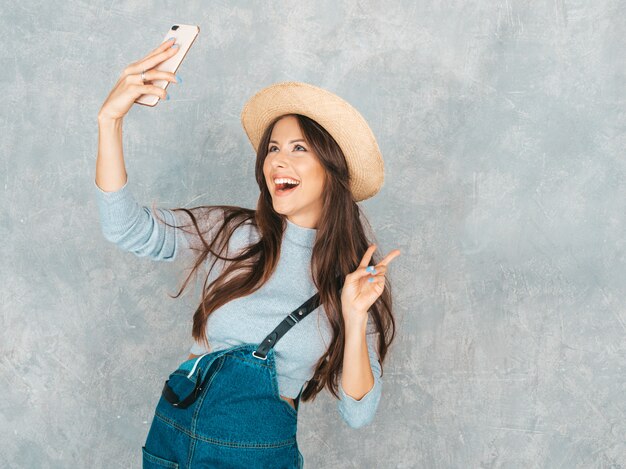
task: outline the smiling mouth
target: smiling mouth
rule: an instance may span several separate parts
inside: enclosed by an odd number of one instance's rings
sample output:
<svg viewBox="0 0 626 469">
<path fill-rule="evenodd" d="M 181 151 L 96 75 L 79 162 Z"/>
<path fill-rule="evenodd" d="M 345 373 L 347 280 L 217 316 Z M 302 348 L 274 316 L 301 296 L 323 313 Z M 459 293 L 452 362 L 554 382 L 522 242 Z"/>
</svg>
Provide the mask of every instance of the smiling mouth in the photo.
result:
<svg viewBox="0 0 626 469">
<path fill-rule="evenodd" d="M 275 185 L 275 193 L 278 195 L 285 195 L 290 193 L 294 191 L 299 185 L 299 184 L 282 183 L 280 184 Z"/>
<path fill-rule="evenodd" d="M 274 189 L 274 193 L 277 195 L 286 195 L 290 194 L 294 191 L 295 191 L 298 186 L 298 184 L 278 184 Z"/>
</svg>

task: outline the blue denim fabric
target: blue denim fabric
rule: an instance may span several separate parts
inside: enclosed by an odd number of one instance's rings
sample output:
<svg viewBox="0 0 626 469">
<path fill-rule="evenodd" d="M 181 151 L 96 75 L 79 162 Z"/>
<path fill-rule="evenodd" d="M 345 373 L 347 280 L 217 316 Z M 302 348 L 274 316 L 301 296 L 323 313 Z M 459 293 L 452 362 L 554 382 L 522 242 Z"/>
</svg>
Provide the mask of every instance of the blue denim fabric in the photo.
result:
<svg viewBox="0 0 626 469">
<path fill-rule="evenodd" d="M 304 468 L 304 462 L 296 441 L 297 421 L 297 410 L 280 397 L 276 374 L 274 348 L 270 349 L 265 360 L 252 356 L 259 344 L 247 343 L 211 353 L 182 363 L 169 377 L 168 384 L 181 399 L 191 393 L 199 380 L 204 383 L 196 401 L 185 409 L 175 407 L 162 396 L 157 405 L 153 421 L 143 448 L 143 469 L 164 468 L 180 469 L 211 468 L 229 469 L 234 468 Z"/>
</svg>

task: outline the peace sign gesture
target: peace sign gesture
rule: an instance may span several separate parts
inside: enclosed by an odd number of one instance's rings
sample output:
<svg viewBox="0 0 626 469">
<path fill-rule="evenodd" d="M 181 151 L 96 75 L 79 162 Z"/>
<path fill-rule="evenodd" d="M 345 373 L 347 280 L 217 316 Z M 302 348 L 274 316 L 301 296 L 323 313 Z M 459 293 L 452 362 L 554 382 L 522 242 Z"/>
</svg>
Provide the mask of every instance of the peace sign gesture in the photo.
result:
<svg viewBox="0 0 626 469">
<path fill-rule="evenodd" d="M 364 255 L 357 269 L 353 272 L 347 275 L 342 290 L 341 298 L 343 318 L 345 323 L 350 323 L 363 324 L 358 321 L 367 321 L 368 310 L 382 293 L 384 289 L 385 279 L 384 275 L 387 269 L 389 262 L 399 255 L 400 251 L 396 249 L 392 251 L 379 263 L 375 266 L 368 266 L 373 254 L 376 249 L 376 245 L 370 245 Z"/>
</svg>

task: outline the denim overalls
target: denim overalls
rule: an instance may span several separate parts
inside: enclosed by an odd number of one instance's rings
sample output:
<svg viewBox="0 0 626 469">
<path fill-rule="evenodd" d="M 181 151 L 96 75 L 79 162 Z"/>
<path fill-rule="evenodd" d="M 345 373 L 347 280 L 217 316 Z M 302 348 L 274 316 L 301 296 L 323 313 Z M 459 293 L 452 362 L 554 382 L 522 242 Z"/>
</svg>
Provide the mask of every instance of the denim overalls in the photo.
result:
<svg viewBox="0 0 626 469">
<path fill-rule="evenodd" d="M 185 469 L 208 468 L 230 469 L 239 468 L 276 468 L 303 468 L 304 462 L 296 441 L 298 403 L 302 389 L 294 401 L 295 409 L 280 397 L 276 374 L 274 345 L 287 331 L 319 306 L 319 292 L 283 319 L 260 344 L 248 343 L 209 353 L 184 362 L 169 377 L 165 384 L 143 450 L 143 469 L 160 468 Z"/>
</svg>

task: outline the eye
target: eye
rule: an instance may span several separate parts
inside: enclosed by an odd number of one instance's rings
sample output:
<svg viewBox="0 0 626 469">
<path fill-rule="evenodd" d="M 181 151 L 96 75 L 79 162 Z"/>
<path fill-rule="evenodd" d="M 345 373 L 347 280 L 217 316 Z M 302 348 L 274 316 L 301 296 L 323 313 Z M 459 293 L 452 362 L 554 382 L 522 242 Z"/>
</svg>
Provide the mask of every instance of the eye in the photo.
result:
<svg viewBox="0 0 626 469">
<path fill-rule="evenodd" d="M 302 148 L 303 151 L 307 151 L 306 148 L 301 145 L 297 144 L 294 148 L 294 149 L 299 147 Z M 272 152 L 273 148 L 279 148 L 275 145 L 273 145 L 269 147 L 268 152 Z"/>
</svg>

